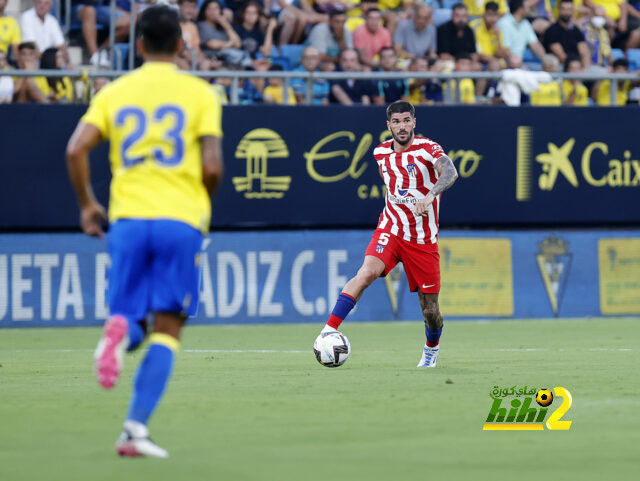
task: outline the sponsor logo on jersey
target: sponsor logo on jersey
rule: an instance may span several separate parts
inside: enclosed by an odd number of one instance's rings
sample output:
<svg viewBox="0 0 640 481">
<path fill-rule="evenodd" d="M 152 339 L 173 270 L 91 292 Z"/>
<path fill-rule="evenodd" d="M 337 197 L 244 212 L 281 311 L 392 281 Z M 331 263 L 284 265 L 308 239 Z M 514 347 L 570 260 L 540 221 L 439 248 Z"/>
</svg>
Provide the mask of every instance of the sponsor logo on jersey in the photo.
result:
<svg viewBox="0 0 640 481">
<path fill-rule="evenodd" d="M 389 194 L 389 198 L 393 203 L 406 205 L 409 204 L 415 204 L 418 200 L 411 194 L 410 194 L 408 189 L 398 189 L 397 192 L 398 195 Z"/>
</svg>

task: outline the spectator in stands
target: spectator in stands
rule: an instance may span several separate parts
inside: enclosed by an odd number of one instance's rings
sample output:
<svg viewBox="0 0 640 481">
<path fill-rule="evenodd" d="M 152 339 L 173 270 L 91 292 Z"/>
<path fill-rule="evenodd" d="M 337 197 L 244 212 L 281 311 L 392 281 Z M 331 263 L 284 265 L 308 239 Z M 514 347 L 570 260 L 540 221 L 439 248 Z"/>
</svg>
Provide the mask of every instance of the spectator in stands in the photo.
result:
<svg viewBox="0 0 640 481">
<path fill-rule="evenodd" d="M 311 31 L 308 38 L 308 43 L 319 51 L 321 56 L 321 61 L 337 63 L 341 51 L 348 49 L 353 49 L 353 41 L 351 32 L 348 30 L 345 24 L 347 18 L 344 10 L 333 9 L 330 13 L 328 23 L 320 23 L 314 26 Z"/>
<path fill-rule="evenodd" d="M 413 18 L 404 20 L 398 24 L 393 37 L 395 49 L 398 56 L 404 58 L 410 58 L 427 56 L 435 59 L 437 47 L 437 36 L 436 29 L 431 22 L 432 7 L 424 4 L 420 4 L 414 8 Z"/>
<path fill-rule="evenodd" d="M 284 93 L 285 92 L 283 79 L 278 77 L 268 78 L 268 84 L 264 89 L 262 94 L 263 96 L 263 102 L 271 104 L 278 104 L 283 105 L 285 104 Z M 287 90 L 287 100 L 286 105 L 296 105 L 296 100 L 295 93 L 290 85 Z M 280 65 L 271 65 L 268 71 L 284 71 L 283 67 Z"/>
<path fill-rule="evenodd" d="M 531 24 L 535 33 L 541 38 L 546 30 L 551 24 L 555 17 L 554 13 L 552 10 L 551 0 L 530 0 L 528 11 L 529 18 L 531 18 Z"/>
<path fill-rule="evenodd" d="M 584 0 L 584 5 L 592 11 L 596 15 L 604 17 L 608 27 L 613 29 L 617 27 L 620 32 L 627 32 L 627 22 L 628 14 L 627 7 L 630 5 L 624 0 Z"/>
<path fill-rule="evenodd" d="M 242 7 L 238 14 L 234 28 L 241 40 L 243 50 L 255 59 L 258 52 L 265 57 L 270 57 L 272 48 L 274 32 L 278 25 L 278 21 L 274 17 L 269 18 L 267 25 L 266 33 L 263 33 L 259 24 L 260 18 L 265 15 L 259 3 L 254 0 L 248 0 Z"/>
<path fill-rule="evenodd" d="M 90 63 L 95 66 L 111 67 L 107 53 L 98 54 L 98 25 L 108 31 L 111 22 L 110 9 L 109 4 L 105 5 L 99 0 L 71 0 L 72 8 L 71 23 L 81 23 L 82 34 L 90 56 Z M 116 42 L 123 42 L 128 38 L 130 17 L 128 13 L 116 6 L 114 18 L 115 18 L 114 30 Z"/>
<path fill-rule="evenodd" d="M 178 66 L 185 70 L 191 70 L 195 64 L 196 69 L 205 71 L 217 68 L 222 64 L 220 62 L 209 60 L 203 53 L 200 47 L 201 42 L 198 30 L 195 21 L 198 13 L 197 6 L 197 0 L 178 0 L 180 22 L 184 47 L 183 51 L 178 54 L 177 61 Z"/>
<path fill-rule="evenodd" d="M 409 80 L 409 101 L 415 105 L 427 103 L 426 96 L 426 86 L 429 79 L 419 78 L 414 78 Z M 427 72 L 429 69 L 428 60 L 424 57 L 413 57 L 409 64 L 408 71 L 413 72 Z"/>
<path fill-rule="evenodd" d="M 264 82 L 258 82 L 253 79 L 246 79 L 241 82 L 241 87 L 238 92 L 239 100 L 239 105 L 251 105 L 261 103 L 263 99 L 262 96 L 262 91 L 264 87 Z"/>
<path fill-rule="evenodd" d="M 20 28 L 15 19 L 4 15 L 8 0 L 0 0 L 0 52 L 2 52 L 8 56 L 9 47 L 12 47 L 12 53 L 15 58 L 17 55 L 17 48 L 21 41 L 21 35 Z"/>
<path fill-rule="evenodd" d="M 573 0 L 560 0 L 559 13 L 557 22 L 551 25 L 546 31 L 544 37 L 544 45 L 547 52 L 555 55 L 560 62 L 564 64 L 569 56 L 580 56 L 583 66 L 588 70 L 591 55 L 582 32 L 572 21 L 574 11 Z"/>
<path fill-rule="evenodd" d="M 491 1 L 485 2 L 485 9 L 481 17 L 470 22 L 470 26 L 474 32 L 478 56 L 480 62 L 491 71 L 498 71 L 501 67 L 506 66 L 506 60 L 510 53 L 504 45 L 502 34 L 497 25 L 499 18 L 499 8 L 498 3 Z"/>
<path fill-rule="evenodd" d="M 473 80 L 469 78 L 460 78 L 459 97 L 456 91 L 457 87 L 457 80 L 451 80 L 448 84 L 449 89 L 450 87 L 451 98 L 455 101 L 465 104 L 473 104 L 476 102 L 475 95 L 475 85 Z M 468 72 L 473 70 L 473 63 L 471 55 L 467 52 L 461 52 L 456 59 L 455 66 L 455 72 Z"/>
<path fill-rule="evenodd" d="M 384 105 L 400 100 L 408 101 L 410 92 L 408 80 L 404 79 L 397 79 L 393 80 L 390 79 L 386 80 L 378 80 L 374 81 L 376 90 L 373 100 L 375 104 Z M 397 68 L 398 58 L 393 47 L 385 47 L 380 52 L 380 71 L 385 72 L 396 72 L 400 70 Z"/>
<path fill-rule="evenodd" d="M 53 76 L 46 76 L 46 82 L 38 86 L 48 98 L 50 102 L 57 103 L 73 103 L 75 100 L 75 92 L 73 84 L 69 77 Z M 60 49 L 50 48 L 43 52 L 40 61 L 40 68 L 43 70 L 59 70 L 66 69 L 66 65 L 64 57 Z"/>
<path fill-rule="evenodd" d="M 46 95 L 37 84 L 47 83 L 45 77 L 20 77 L 15 80 L 14 87 L 14 102 L 19 103 L 27 103 L 31 102 L 40 103 L 49 103 Z M 37 47 L 33 42 L 22 42 L 17 49 L 17 60 L 19 69 L 26 70 L 37 70 L 38 66 Z"/>
<path fill-rule="evenodd" d="M 538 39 L 530 23 L 526 18 L 527 12 L 524 4 L 524 0 L 509 0 L 509 4 L 510 12 L 501 18 L 498 22 L 498 26 L 502 33 L 505 47 L 512 53 L 522 58 L 527 47 L 541 60 L 545 54 L 544 48 Z"/>
<path fill-rule="evenodd" d="M 302 11 L 294 6 L 296 0 L 265 0 L 265 10 L 278 21 L 281 26 L 279 34 L 279 45 L 281 45 L 299 42 L 302 31 L 303 30 L 297 27 L 302 15 Z"/>
<path fill-rule="evenodd" d="M 563 89 L 564 105 L 582 106 L 587 106 L 589 103 L 589 93 L 587 88 L 579 79 L 571 80 L 567 79 L 563 81 Z M 585 70 L 579 56 L 569 56 L 565 62 L 565 73 L 581 73 Z"/>
<path fill-rule="evenodd" d="M 558 106 L 562 105 L 560 86 L 558 82 L 554 80 L 548 83 L 539 83 L 539 86 L 537 90 L 531 92 L 530 97 L 530 104 L 536 106 Z M 542 70 L 551 74 L 558 72 L 560 68 L 560 64 L 557 57 L 552 54 L 545 54 L 542 59 Z"/>
<path fill-rule="evenodd" d="M 93 95 L 97 94 L 100 91 L 105 87 L 111 82 L 110 79 L 103 77 L 95 77 L 94 79 L 93 77 L 92 87 Z"/>
<path fill-rule="evenodd" d="M 313 72 L 317 71 L 320 63 L 320 53 L 313 46 L 308 46 L 303 51 L 301 57 L 301 64 L 295 71 L 308 72 Z M 313 79 L 312 103 L 315 105 L 327 105 L 329 101 L 329 90 L 330 92 L 329 82 L 325 79 Z M 305 79 L 297 78 L 292 80 L 291 84 L 295 94 L 298 103 L 303 103 L 306 96 L 307 83 Z"/>
<path fill-rule="evenodd" d="M 592 97 L 599 106 L 612 106 L 610 92 L 611 84 L 611 80 L 597 81 L 592 91 Z M 631 86 L 631 82 L 627 80 L 622 82 L 622 80 L 617 82 L 617 88 L 615 105 L 619 106 L 623 106 L 627 104 L 628 97 Z M 622 58 L 617 60 L 613 63 L 613 74 L 625 74 L 629 73 L 629 63 L 626 59 Z"/>
<path fill-rule="evenodd" d="M 2 76 L 2 70 L 7 69 L 7 57 L 4 51 L 0 50 L 0 104 L 11 103 L 13 98 L 14 86 L 14 82 L 12 77 L 8 76 Z"/>
<path fill-rule="evenodd" d="M 463 0 L 463 3 L 467 8 L 469 16 L 474 17 L 482 17 L 486 9 L 487 3 L 492 2 L 498 4 L 498 11 L 499 16 L 502 16 L 508 12 L 507 1 L 505 0 Z M 540 0 L 544 3 L 545 0 Z M 530 3 L 533 3 L 534 0 Z"/>
<path fill-rule="evenodd" d="M 468 12 L 465 4 L 459 4 L 454 5 L 451 20 L 438 27 L 437 49 L 440 59 L 445 60 L 452 60 L 456 59 L 463 53 L 470 55 L 472 63 L 477 63 L 478 57 L 476 51 L 476 42 L 474 33 L 468 24 Z M 473 70 L 479 70 L 479 65 L 473 65 Z"/>
<path fill-rule="evenodd" d="M 343 80 L 336 80 L 331 82 L 331 92 L 330 101 L 333 103 L 339 103 L 343 105 L 349 105 L 358 104 L 369 105 L 376 92 L 371 81 L 358 79 L 347 79 Z M 357 53 L 354 49 L 346 49 L 341 52 L 339 59 L 340 70 L 344 72 L 356 72 L 361 70 Z"/>
<path fill-rule="evenodd" d="M 596 16 L 602 16 L 608 29 L 613 33 L 617 30 L 617 34 L 613 41 L 613 46 L 622 49 L 634 49 L 640 47 L 640 11 L 633 6 L 631 2 L 627 2 L 623 0 L 584 0 L 584 5 L 590 9 Z"/>
<path fill-rule="evenodd" d="M 68 55 L 66 48 L 65 39 L 61 28 L 56 18 L 50 14 L 52 6 L 52 0 L 35 0 L 34 7 L 25 11 L 21 16 L 20 23 L 23 42 L 32 42 L 36 44 L 38 52 L 38 58 L 47 48 L 56 48 L 62 50 L 66 60 Z"/>
<path fill-rule="evenodd" d="M 391 37 L 388 30 L 381 25 L 381 13 L 379 9 L 375 8 L 371 8 L 366 12 L 365 19 L 365 24 L 356 28 L 353 33 L 353 41 L 355 49 L 358 51 L 361 64 L 376 68 L 379 64 L 378 55 L 383 48 L 392 47 Z"/>
<path fill-rule="evenodd" d="M 201 42 L 201 47 L 203 52 L 208 59 L 220 60 L 228 64 L 246 68 L 252 66 L 251 57 L 241 49 L 242 43 L 240 38 L 223 14 L 221 4 L 219 0 L 205 0 L 200 10 L 197 18 L 198 22 L 197 24 Z"/>
<path fill-rule="evenodd" d="M 381 10 L 385 25 L 392 36 L 395 35 L 395 31 L 400 22 L 410 18 L 414 14 L 412 10 L 416 2 L 409 0 L 378 0 L 378 8 Z"/>
<path fill-rule="evenodd" d="M 591 15 L 584 18 L 581 27 L 587 45 L 591 55 L 591 63 L 592 69 L 595 65 L 604 69 L 605 63 L 612 66 L 613 60 L 609 36 L 604 26 L 605 22 L 604 18 L 595 15 Z"/>
</svg>

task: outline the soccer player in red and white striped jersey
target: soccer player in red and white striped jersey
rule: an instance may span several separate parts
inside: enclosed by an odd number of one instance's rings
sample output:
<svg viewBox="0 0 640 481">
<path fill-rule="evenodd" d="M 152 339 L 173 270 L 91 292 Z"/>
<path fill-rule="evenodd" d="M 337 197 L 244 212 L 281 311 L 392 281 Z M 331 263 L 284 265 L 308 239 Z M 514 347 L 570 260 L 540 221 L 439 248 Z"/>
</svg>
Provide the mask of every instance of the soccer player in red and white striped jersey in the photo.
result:
<svg viewBox="0 0 640 481">
<path fill-rule="evenodd" d="M 440 197 L 442 192 L 450 187 L 458 177 L 455 166 L 439 144 L 427 138 L 415 136 L 414 131 L 416 125 L 415 110 L 411 103 L 400 100 L 389 105 L 387 109 L 387 125 L 393 139 L 378 146 L 374 151 L 374 156 L 387 189 L 386 204 L 365 254 L 364 262 L 356 275 L 344 286 L 323 332 L 336 330 L 366 289 L 376 278 L 386 276 L 399 262 L 403 263 L 411 292 L 417 291 L 425 322 L 426 340 L 418 367 L 436 367 L 439 351 L 439 341 L 443 324 L 443 318 L 439 308 L 440 275 L 438 245 Z"/>
</svg>

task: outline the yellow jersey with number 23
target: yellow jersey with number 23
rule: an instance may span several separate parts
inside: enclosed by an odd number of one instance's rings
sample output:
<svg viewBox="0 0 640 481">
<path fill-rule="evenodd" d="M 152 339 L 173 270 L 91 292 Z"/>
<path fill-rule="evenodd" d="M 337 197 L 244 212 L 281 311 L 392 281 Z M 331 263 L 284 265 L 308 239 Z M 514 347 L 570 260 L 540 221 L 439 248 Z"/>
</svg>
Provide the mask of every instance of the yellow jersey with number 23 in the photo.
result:
<svg viewBox="0 0 640 481">
<path fill-rule="evenodd" d="M 222 137 L 220 102 L 206 82 L 188 74 L 180 72 L 175 65 L 163 62 L 148 62 L 138 69 L 118 79 L 100 91 L 93 100 L 81 121 L 93 125 L 101 132 L 103 139 L 110 139 L 110 159 L 112 178 L 110 189 L 109 216 L 110 223 L 122 218 L 137 219 L 165 219 L 182 221 L 204 232 L 208 230 L 211 214 L 210 200 L 202 180 L 202 162 L 200 138 L 204 136 Z"/>
</svg>

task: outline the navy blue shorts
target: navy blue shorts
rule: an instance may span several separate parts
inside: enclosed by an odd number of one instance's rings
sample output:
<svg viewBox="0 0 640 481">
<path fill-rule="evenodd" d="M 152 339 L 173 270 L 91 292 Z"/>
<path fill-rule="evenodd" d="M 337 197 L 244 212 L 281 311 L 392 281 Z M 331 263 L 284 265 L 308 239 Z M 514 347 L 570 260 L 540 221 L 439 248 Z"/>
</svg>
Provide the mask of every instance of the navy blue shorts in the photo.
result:
<svg viewBox="0 0 640 481">
<path fill-rule="evenodd" d="M 108 285 L 108 301 L 111 314 L 120 314 L 133 321 L 144 319 L 149 312 L 170 312 L 194 316 L 198 303 L 201 253 L 203 236 L 201 232 L 185 223 L 171 220 L 152 220 L 120 219 L 111 225 L 108 237 L 109 252 L 111 260 Z"/>
</svg>

